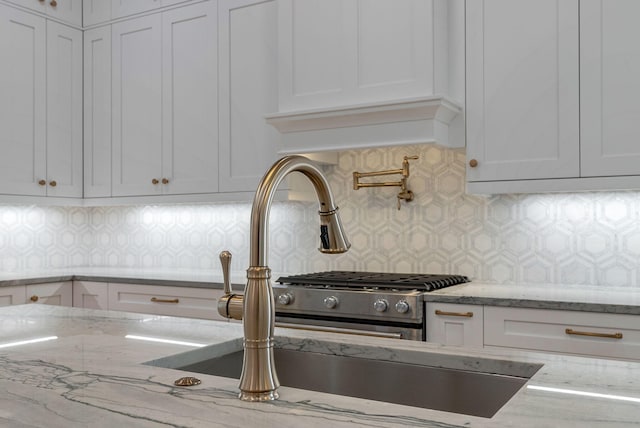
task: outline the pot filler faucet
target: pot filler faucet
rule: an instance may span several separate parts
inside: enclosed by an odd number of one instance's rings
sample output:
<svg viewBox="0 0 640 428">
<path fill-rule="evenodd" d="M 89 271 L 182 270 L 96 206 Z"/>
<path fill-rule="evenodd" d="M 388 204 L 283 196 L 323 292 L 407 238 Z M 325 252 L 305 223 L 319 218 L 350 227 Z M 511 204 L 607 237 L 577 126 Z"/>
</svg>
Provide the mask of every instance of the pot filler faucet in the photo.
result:
<svg viewBox="0 0 640 428">
<path fill-rule="evenodd" d="M 277 399 L 279 383 L 275 369 L 273 355 L 275 315 L 274 292 L 270 281 L 271 271 L 267 264 L 268 244 L 268 228 L 270 208 L 276 189 L 285 176 L 294 171 L 300 172 L 312 182 L 319 202 L 320 228 L 320 244 L 319 251 L 323 253 L 343 253 L 349 249 L 350 244 L 344 234 L 342 226 L 327 179 L 319 169 L 308 159 L 302 156 L 286 156 L 275 163 L 266 173 L 259 184 L 253 202 L 250 225 L 250 266 L 247 271 L 247 284 L 243 295 L 233 294 L 228 280 L 225 280 L 225 295 L 219 300 L 218 311 L 224 318 L 243 319 L 244 337 L 244 354 L 239 399 L 247 401 L 265 401 Z M 224 251 L 221 255 L 223 267 L 227 269 L 230 262 L 230 253 Z"/>
</svg>

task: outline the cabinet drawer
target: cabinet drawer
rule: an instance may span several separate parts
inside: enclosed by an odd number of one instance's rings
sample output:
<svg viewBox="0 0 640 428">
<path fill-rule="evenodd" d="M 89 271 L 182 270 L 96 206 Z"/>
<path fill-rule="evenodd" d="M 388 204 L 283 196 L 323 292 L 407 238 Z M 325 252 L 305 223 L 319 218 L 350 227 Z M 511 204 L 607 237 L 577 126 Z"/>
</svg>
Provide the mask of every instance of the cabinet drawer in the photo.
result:
<svg viewBox="0 0 640 428">
<path fill-rule="evenodd" d="M 583 312 L 572 312 L 555 310 L 489 307 L 484 307 L 485 327 L 484 345 L 495 346 L 604 357 L 632 359 L 640 360 L 640 316 Z"/>
<path fill-rule="evenodd" d="M 72 282 L 69 281 L 65 282 L 47 283 L 26 285 L 26 293 L 27 303 L 45 304 L 71 307 L 73 302 L 73 289 Z"/>
<path fill-rule="evenodd" d="M 217 305 L 219 297 L 223 295 L 223 290 L 195 288 L 131 284 L 109 283 L 109 309 L 141 313 L 209 319 L 226 320 L 218 314 Z"/>
<path fill-rule="evenodd" d="M 483 306 L 471 305 L 437 303 L 427 302 L 425 307 L 426 313 L 426 325 L 427 341 L 449 345 L 458 346 L 483 347 Z"/>
<path fill-rule="evenodd" d="M 4 306 L 8 306 L 22 304 L 26 303 L 25 292 L 25 286 L 12 286 L 10 287 L 0 287 L 0 307 Z"/>
</svg>

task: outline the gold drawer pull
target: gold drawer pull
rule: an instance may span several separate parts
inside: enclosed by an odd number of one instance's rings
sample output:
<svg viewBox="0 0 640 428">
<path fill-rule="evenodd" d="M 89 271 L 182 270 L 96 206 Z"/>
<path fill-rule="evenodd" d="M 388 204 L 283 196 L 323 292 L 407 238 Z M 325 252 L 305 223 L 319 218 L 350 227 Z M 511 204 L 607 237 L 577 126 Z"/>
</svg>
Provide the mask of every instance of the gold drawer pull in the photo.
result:
<svg viewBox="0 0 640 428">
<path fill-rule="evenodd" d="M 172 299 L 159 299 L 155 297 L 151 297 L 151 302 L 158 303 L 168 303 L 177 304 L 179 303 L 179 299 L 178 298 Z"/>
<path fill-rule="evenodd" d="M 435 315 L 450 316 L 466 317 L 470 318 L 473 317 L 473 312 L 461 312 L 463 313 L 455 312 L 448 312 L 439 310 L 435 310 Z"/>
<path fill-rule="evenodd" d="M 571 335 L 576 335 L 593 337 L 597 337 L 617 339 L 621 339 L 623 338 L 623 334 L 619 332 L 610 334 L 608 333 L 584 332 L 580 331 L 575 331 L 572 329 L 567 328 L 565 331 L 566 334 Z"/>
<path fill-rule="evenodd" d="M 39 298 L 37 295 L 34 295 L 30 297 L 30 300 L 33 302 L 38 302 Z"/>
</svg>

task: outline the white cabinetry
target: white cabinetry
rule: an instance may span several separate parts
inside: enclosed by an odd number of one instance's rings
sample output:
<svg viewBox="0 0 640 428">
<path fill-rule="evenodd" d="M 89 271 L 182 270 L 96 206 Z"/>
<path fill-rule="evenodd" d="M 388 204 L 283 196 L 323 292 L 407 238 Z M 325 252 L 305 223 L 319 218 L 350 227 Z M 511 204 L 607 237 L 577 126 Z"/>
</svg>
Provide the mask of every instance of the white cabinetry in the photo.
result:
<svg viewBox="0 0 640 428">
<path fill-rule="evenodd" d="M 510 193 L 556 191 L 640 189 L 640 149 L 636 143 L 639 134 L 636 124 L 640 109 L 637 100 L 640 95 L 640 48 L 636 42 L 640 32 L 633 17 L 640 13 L 640 4 L 631 0 L 531 1 L 484 0 L 467 3 L 467 155 L 470 165 L 467 169 L 468 190 L 473 193 Z"/>
<path fill-rule="evenodd" d="M 0 287 L 0 307 L 4 306 L 8 306 L 22 304 L 26 303 L 26 295 L 25 286 L 11 286 L 9 287 Z"/>
<path fill-rule="evenodd" d="M 483 307 L 476 305 L 450 304 L 443 303 L 427 302 L 425 307 L 426 313 L 426 333 L 428 342 L 440 343 L 446 345 L 472 347 L 483 347 Z"/>
<path fill-rule="evenodd" d="M 486 306 L 484 310 L 485 322 L 485 346 L 494 346 L 604 357 L 640 360 L 640 317 L 633 315 L 627 315 L 535 309 L 492 307 Z"/>
<path fill-rule="evenodd" d="M 52 18 L 60 20 L 74 25 L 79 27 L 82 26 L 82 0 L 7 0 L 10 2 L 40 13 Z M 108 2 L 104 0 L 99 1 Z"/>
<path fill-rule="evenodd" d="M 264 115 L 277 110 L 277 16 L 278 4 L 276 0 L 219 0 L 219 59 L 220 153 L 219 172 L 220 192 L 253 191 L 264 173 L 275 160 L 279 138 L 277 131 L 265 122 Z"/>
<path fill-rule="evenodd" d="M 141 313 L 221 320 L 227 320 L 218 314 L 217 307 L 217 301 L 224 294 L 223 290 L 214 289 L 131 284 L 109 283 L 109 309 Z"/>
<path fill-rule="evenodd" d="M 112 28 L 112 152 L 112 196 L 122 196 L 198 193 L 217 192 L 217 29 L 216 2 L 210 1 L 114 24 Z"/>
<path fill-rule="evenodd" d="M 108 283 L 84 281 L 73 281 L 73 306 L 75 307 L 91 309 L 100 309 L 105 310 L 109 309 L 108 302 Z"/>
<path fill-rule="evenodd" d="M 464 147 L 464 140 L 449 141 L 448 127 L 460 108 L 446 97 L 450 92 L 449 73 L 449 64 L 458 64 L 450 58 L 448 32 L 449 8 L 456 8 L 455 2 L 439 0 L 358 1 L 328 0 L 280 0 L 278 4 L 278 111 L 268 116 L 267 120 L 281 132 L 284 152 L 309 152 L 416 143 L 438 143 L 453 147 Z"/>
<path fill-rule="evenodd" d="M 82 97 L 82 32 L 0 4 L 0 54 L 10 67 L 0 67 L 0 80 L 4 94 L 0 99 L 0 148 L 3 154 L 0 160 L 0 193 L 18 195 L 78 197 L 82 196 L 82 165 L 81 161 L 82 115 L 81 107 Z"/>
<path fill-rule="evenodd" d="M 25 289 L 26 297 L 26 301 L 23 303 L 30 303 L 54 305 L 71 307 L 73 304 L 73 285 L 71 281 L 66 281 L 64 282 L 34 284 L 26 285 Z"/>
<path fill-rule="evenodd" d="M 467 181 L 517 180 L 567 177 L 577 177 L 579 173 L 579 128 L 578 1 L 550 0 L 535 1 L 523 0 L 480 0 L 467 3 L 467 49 L 467 159 L 477 161 L 477 167 L 467 167 Z"/>
<path fill-rule="evenodd" d="M 580 62 L 581 152 L 582 176 L 609 176 L 640 175 L 640 152 L 638 122 L 640 115 L 640 78 L 640 46 L 637 42 L 640 37 L 640 29 L 636 19 L 640 14 L 640 2 L 629 0 L 604 1 L 600 0 L 581 0 L 580 5 Z"/>
<path fill-rule="evenodd" d="M 93 25 L 109 21 L 111 18 L 111 10 L 113 1 L 105 0 L 83 0 L 83 26 L 87 27 Z"/>
</svg>

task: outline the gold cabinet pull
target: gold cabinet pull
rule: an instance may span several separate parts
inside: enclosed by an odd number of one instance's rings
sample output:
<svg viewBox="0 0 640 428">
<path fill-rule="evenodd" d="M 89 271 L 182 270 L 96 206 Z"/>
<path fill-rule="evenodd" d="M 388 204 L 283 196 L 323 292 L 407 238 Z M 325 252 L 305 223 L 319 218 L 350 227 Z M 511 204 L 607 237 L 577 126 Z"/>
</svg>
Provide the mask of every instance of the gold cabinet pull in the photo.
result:
<svg viewBox="0 0 640 428">
<path fill-rule="evenodd" d="M 56 7 L 57 5 L 57 1 L 55 0 L 51 0 L 50 3 L 50 4 L 52 7 Z"/>
<path fill-rule="evenodd" d="M 435 310 L 435 314 L 437 315 L 448 316 L 467 317 L 469 318 L 473 317 L 473 312 L 446 312 L 448 311 Z"/>
<path fill-rule="evenodd" d="M 38 181 L 38 184 L 41 186 L 45 186 L 46 184 L 46 180 L 42 179 Z"/>
<path fill-rule="evenodd" d="M 40 298 L 36 295 L 34 295 L 30 297 L 30 300 L 33 302 L 37 302 L 39 299 Z"/>
<path fill-rule="evenodd" d="M 166 184 L 165 185 L 169 183 L 169 179 L 165 178 L 162 179 L 162 184 Z"/>
<path fill-rule="evenodd" d="M 155 178 L 153 178 L 151 182 L 152 182 L 153 185 L 155 185 L 159 184 L 159 180 Z"/>
<path fill-rule="evenodd" d="M 49 182 L 49 184 L 51 187 L 55 187 L 57 186 L 57 182 L 54 180 L 53 180 Z"/>
<path fill-rule="evenodd" d="M 472 168 L 474 168 L 478 166 L 478 161 L 475 159 L 471 159 L 469 162 L 469 166 Z"/>
<path fill-rule="evenodd" d="M 155 297 L 152 297 L 150 300 L 155 303 L 170 303 L 175 304 L 179 303 L 179 299 L 178 298 L 172 299 L 159 299 Z"/>
<path fill-rule="evenodd" d="M 572 329 L 568 328 L 565 331 L 566 334 L 571 335 L 578 335 L 583 336 L 596 337 L 616 339 L 623 339 L 623 334 L 619 332 L 613 333 L 602 333 L 590 332 L 576 331 Z"/>
</svg>

